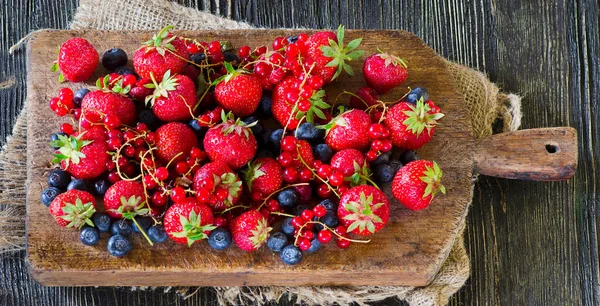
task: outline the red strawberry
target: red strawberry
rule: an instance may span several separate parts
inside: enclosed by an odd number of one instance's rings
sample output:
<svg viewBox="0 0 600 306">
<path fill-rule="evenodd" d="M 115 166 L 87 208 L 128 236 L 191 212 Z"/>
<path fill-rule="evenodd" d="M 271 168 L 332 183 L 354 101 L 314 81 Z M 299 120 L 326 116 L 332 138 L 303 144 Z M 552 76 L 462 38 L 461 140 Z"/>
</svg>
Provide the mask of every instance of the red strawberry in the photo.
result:
<svg viewBox="0 0 600 306">
<path fill-rule="evenodd" d="M 430 141 L 434 134 L 438 120 L 442 118 L 444 114 L 440 113 L 439 107 L 435 106 L 432 101 L 425 102 L 421 99 L 415 105 L 407 102 L 401 102 L 388 109 L 384 121 L 385 126 L 390 130 L 391 139 L 394 146 L 407 150 L 415 150 L 421 147 Z"/>
<path fill-rule="evenodd" d="M 251 115 L 257 108 L 262 96 L 262 85 L 259 79 L 254 75 L 245 73 L 240 70 L 234 70 L 230 63 L 226 62 L 224 64 L 228 72 L 228 74 L 215 81 L 217 84 L 215 88 L 215 97 L 218 103 L 223 106 L 226 110 L 233 112 L 234 116 L 245 117 Z"/>
<path fill-rule="evenodd" d="M 256 159 L 248 164 L 248 167 L 244 173 L 244 178 L 250 192 L 260 192 L 263 196 L 267 196 L 276 191 L 282 186 L 282 170 L 280 165 L 275 159 L 267 157 L 262 157 Z"/>
<path fill-rule="evenodd" d="M 352 40 L 347 46 L 344 46 L 344 27 L 340 25 L 337 31 L 337 35 L 330 31 L 323 31 L 312 34 L 305 43 L 307 48 L 304 55 L 308 61 L 314 62 L 314 67 L 310 74 L 320 76 L 326 84 L 337 78 L 341 74 L 342 70 L 353 76 L 353 68 L 345 61 L 351 61 L 360 58 L 364 52 L 363 50 L 354 50 L 361 44 L 362 38 Z"/>
<path fill-rule="evenodd" d="M 136 51 L 133 58 L 133 63 L 135 70 L 140 77 L 149 79 L 153 77 L 160 82 L 164 74 L 169 70 L 174 74 L 180 73 L 186 65 L 186 60 L 189 55 L 185 43 L 179 38 L 170 33 L 174 26 L 168 26 L 164 28 L 149 41 L 144 42 L 144 46 Z"/>
<path fill-rule="evenodd" d="M 204 147 L 207 154 L 212 161 L 221 161 L 225 163 L 233 169 L 239 169 L 250 161 L 255 155 L 257 148 L 257 142 L 250 128 L 251 125 L 247 125 L 238 118 L 235 122 L 231 113 L 227 115 L 222 111 L 222 118 L 223 122 L 209 129 L 206 134 L 204 140 Z"/>
<path fill-rule="evenodd" d="M 210 202 L 209 205 L 216 211 L 221 211 L 236 204 L 238 201 L 242 193 L 242 183 L 236 173 L 224 163 L 219 161 L 204 164 L 196 173 L 193 180 L 193 187 L 198 195 L 203 187 L 203 181 L 207 179 L 212 179 L 214 187 L 209 191 L 212 196 L 218 189 L 225 189 L 227 192 L 227 197 L 224 201 L 218 200 L 214 203 Z"/>
<path fill-rule="evenodd" d="M 95 48 L 88 41 L 83 38 L 76 37 L 68 40 L 62 44 L 59 51 L 58 60 L 52 67 L 53 72 L 59 70 L 60 68 L 59 83 L 66 79 L 71 82 L 81 82 L 86 80 L 93 75 L 99 60 L 99 55 Z"/>
<path fill-rule="evenodd" d="M 167 162 L 173 160 L 173 163 L 186 160 L 192 148 L 198 147 L 198 140 L 196 135 L 192 129 L 185 124 L 177 122 L 172 122 L 164 125 L 157 129 L 155 133 L 155 140 L 157 148 L 157 155 L 162 161 Z"/>
<path fill-rule="evenodd" d="M 107 170 L 106 164 L 109 159 L 109 155 L 107 154 L 108 148 L 106 142 L 97 140 L 88 140 L 86 132 L 78 136 L 71 136 L 67 137 L 62 135 L 57 136 L 60 139 L 51 142 L 51 146 L 60 148 L 52 155 L 54 156 L 53 163 L 60 163 L 62 168 L 68 172 L 74 177 L 80 179 L 92 179 L 98 177 Z"/>
<path fill-rule="evenodd" d="M 361 169 L 365 164 L 365 158 L 364 154 L 359 151 L 355 149 L 345 149 L 339 151 L 334 154 L 330 162 L 330 166 L 336 171 L 342 173 L 346 177 L 350 176 L 356 172 L 358 172 L 356 168 Z"/>
<path fill-rule="evenodd" d="M 366 185 L 353 187 L 341 195 L 338 210 L 338 217 L 341 223 L 347 227 L 347 232 L 363 236 L 372 234 L 382 229 L 387 224 L 390 214 L 390 207 L 389 202 L 385 194 L 380 190 L 372 186 Z"/>
<path fill-rule="evenodd" d="M 417 160 L 411 162 L 400 168 L 396 174 L 392 183 L 392 195 L 406 207 L 412 210 L 420 210 L 426 208 L 430 204 L 434 197 L 439 192 L 445 194 L 446 190 L 441 181 L 443 174 L 437 163 L 425 160 Z"/>
<path fill-rule="evenodd" d="M 174 203 L 166 212 L 163 222 L 166 233 L 174 242 L 181 244 L 186 244 L 190 246 L 196 242 L 207 238 L 211 231 L 217 227 L 213 225 L 214 220 L 212 211 L 208 205 L 199 203 L 195 198 L 188 198 L 182 201 Z"/>
<path fill-rule="evenodd" d="M 77 137 L 80 135 L 84 136 L 82 135 L 85 135 L 85 140 L 96 141 L 103 142 L 107 140 L 108 138 L 106 131 L 107 131 L 105 127 L 103 126 L 96 125 L 89 128 L 89 129 L 74 133 L 73 136 Z"/>
<path fill-rule="evenodd" d="M 363 74 L 367 84 L 381 94 L 384 94 L 403 83 L 408 76 L 407 65 L 406 61 L 397 57 L 380 51 L 380 53 L 371 55 L 365 59 L 363 66 Z"/>
<path fill-rule="evenodd" d="M 136 107 L 132 100 L 122 94 L 111 91 L 99 90 L 95 90 L 85 95 L 82 101 L 81 107 L 82 111 L 82 120 L 86 120 L 96 124 L 107 115 L 113 115 L 117 116 L 122 124 L 131 125 L 136 121 Z"/>
<path fill-rule="evenodd" d="M 60 226 L 80 228 L 86 224 L 93 226 L 92 222 L 90 219 L 96 210 L 96 202 L 94 196 L 88 192 L 77 190 L 69 190 L 57 196 L 52 202 L 49 207 L 50 214 L 52 215 Z"/>
<path fill-rule="evenodd" d="M 368 135 L 368 131 L 371 124 L 371 117 L 362 110 L 354 109 L 343 113 L 333 119 L 328 124 L 319 127 L 326 129 L 326 135 L 325 142 L 334 150 L 352 149 L 363 150 L 369 147 L 370 141 Z"/>
<path fill-rule="evenodd" d="M 143 185 L 139 182 L 135 181 L 128 181 L 122 180 L 117 182 L 108 189 L 104 196 L 104 207 L 109 215 L 114 218 L 124 218 L 131 219 L 138 215 L 146 215 L 149 211 Z"/>
<path fill-rule="evenodd" d="M 151 106 L 154 113 L 158 119 L 167 122 L 188 120 L 192 118 L 193 108 L 197 101 L 196 89 L 193 81 L 184 75 L 170 75 L 170 69 L 163 75 L 161 83 L 157 83 L 153 79 L 153 84 L 145 85 L 150 88 L 155 88 L 153 94 L 146 97 L 145 101 L 147 105 Z"/>
<path fill-rule="evenodd" d="M 256 250 L 266 241 L 272 228 L 268 226 L 267 220 L 261 213 L 256 210 L 249 210 L 232 220 L 229 225 L 233 239 L 237 246 L 241 249 L 248 252 Z"/>
<path fill-rule="evenodd" d="M 353 108 L 360 109 L 364 110 L 369 107 L 378 103 L 379 97 L 376 91 L 369 87 L 361 87 L 355 94 L 359 97 L 351 96 L 349 105 Z"/>
</svg>

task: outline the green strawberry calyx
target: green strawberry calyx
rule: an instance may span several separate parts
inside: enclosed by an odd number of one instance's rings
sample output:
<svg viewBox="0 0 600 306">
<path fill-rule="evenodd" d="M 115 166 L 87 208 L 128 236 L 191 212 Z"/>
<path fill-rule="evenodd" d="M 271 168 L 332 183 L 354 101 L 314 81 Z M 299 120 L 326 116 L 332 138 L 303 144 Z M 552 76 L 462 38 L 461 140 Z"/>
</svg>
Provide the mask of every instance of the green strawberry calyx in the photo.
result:
<svg viewBox="0 0 600 306">
<path fill-rule="evenodd" d="M 424 192 L 422 198 L 426 198 L 426 197 L 431 195 L 431 199 L 433 199 L 437 193 L 441 192 L 442 194 L 446 194 L 446 188 L 441 184 L 441 180 L 443 176 L 443 172 L 437 163 L 433 161 L 433 167 L 425 166 L 425 171 L 423 171 L 423 176 L 419 178 L 427 185 Z"/>
<path fill-rule="evenodd" d="M 69 167 L 70 163 L 79 164 L 80 160 L 87 156 L 81 152 L 82 148 L 92 143 L 92 141 L 86 140 L 81 139 L 82 134 L 76 137 L 70 136 L 58 135 L 58 139 L 50 142 L 51 147 L 56 147 L 60 148 L 53 154 L 54 157 L 52 161 L 53 164 L 58 164 L 65 160 L 65 169 Z"/>
<path fill-rule="evenodd" d="M 231 172 L 227 172 L 219 176 L 213 173 L 213 179 L 215 183 L 214 185 L 217 186 L 219 185 L 228 190 L 228 197 L 223 201 L 228 208 L 233 205 L 233 200 L 238 197 L 242 189 L 242 183 L 235 174 Z"/>
<path fill-rule="evenodd" d="M 403 111 L 408 118 L 402 122 L 406 127 L 406 129 L 417 135 L 417 138 L 426 128 L 429 135 L 432 129 L 437 125 L 439 119 L 444 118 L 444 114 L 439 112 L 433 113 L 431 108 L 428 104 L 424 102 L 422 97 L 416 102 L 416 106 L 409 103 L 410 110 Z"/>
<path fill-rule="evenodd" d="M 149 40 L 143 43 L 146 47 L 146 53 L 151 52 L 149 51 L 155 50 L 164 57 L 166 50 L 176 51 L 176 48 L 170 43 L 178 37 L 174 35 L 170 35 L 170 31 L 175 27 L 173 26 L 167 26 L 162 29 Z"/>
<path fill-rule="evenodd" d="M 106 75 L 106 76 L 97 80 L 95 85 L 97 87 L 105 92 L 112 92 L 124 95 L 128 94 L 131 89 L 131 85 L 123 86 L 124 79 L 121 77 L 111 83 L 110 80 L 110 75 Z"/>
<path fill-rule="evenodd" d="M 326 94 L 324 90 L 320 90 L 318 91 L 314 91 L 312 95 L 309 99 L 311 106 L 306 112 L 301 111 L 297 111 L 295 116 L 296 120 L 300 120 L 303 117 L 305 117 L 307 122 L 314 124 L 315 120 L 315 115 L 322 120 L 327 118 L 323 111 L 331 107 L 330 105 L 323 100 Z"/>
<path fill-rule="evenodd" d="M 380 188 L 370 179 L 371 171 L 366 160 L 361 166 L 358 162 L 354 161 L 353 163 L 354 173 L 349 177 L 344 179 L 350 181 L 350 185 L 351 187 L 363 185 L 366 185 L 370 183 L 377 188 Z"/>
<path fill-rule="evenodd" d="M 326 131 L 325 136 L 327 136 L 330 131 L 334 128 L 338 126 L 343 127 L 347 127 L 348 125 L 346 119 L 342 116 L 353 110 L 349 110 L 345 112 L 340 114 L 336 117 L 334 118 L 328 123 L 324 125 L 320 125 L 316 126 L 316 128 L 323 129 Z"/>
<path fill-rule="evenodd" d="M 250 231 L 251 235 L 250 235 L 249 239 L 255 249 L 257 249 L 268 239 L 270 231 L 272 230 L 272 228 L 268 226 L 268 223 L 266 218 L 262 217 L 257 223 L 256 227 L 252 230 Z"/>
<path fill-rule="evenodd" d="M 347 228 L 348 234 L 358 228 L 359 232 L 363 232 L 366 228 L 370 233 L 375 233 L 375 223 L 383 223 L 382 219 L 373 212 L 386 204 L 382 203 L 373 203 L 374 199 L 373 193 L 367 197 L 364 192 L 361 192 L 359 202 L 351 201 L 344 204 L 344 208 L 350 213 L 343 218 L 346 220 L 353 221 Z"/>
<path fill-rule="evenodd" d="M 143 215 L 147 215 L 149 212 L 146 201 L 142 201 L 142 197 L 133 195 L 128 199 L 124 196 L 121 196 L 120 199 L 121 204 L 118 209 L 112 210 L 112 211 L 120 214 L 126 219 L 133 220 L 137 216 Z"/>
<path fill-rule="evenodd" d="M 58 64 L 58 62 L 54 62 L 50 69 L 52 73 L 53 72 L 56 72 L 60 70 L 60 68 Z M 58 82 L 61 83 L 65 81 L 65 78 L 62 72 L 59 72 Z"/>
<path fill-rule="evenodd" d="M 248 71 L 241 69 L 235 69 L 232 64 L 228 62 L 224 62 L 223 64 L 226 69 L 228 73 L 214 80 L 210 85 L 214 86 L 222 82 L 227 83 L 236 77 L 240 75 L 249 73 Z"/>
<path fill-rule="evenodd" d="M 250 161 L 246 170 L 242 173 L 246 182 L 247 186 L 250 191 L 252 191 L 252 186 L 253 182 L 255 179 L 265 175 L 265 172 L 259 169 L 262 167 L 263 163 L 255 161 Z"/>
<path fill-rule="evenodd" d="M 211 224 L 201 225 L 201 216 L 197 214 L 195 210 L 191 210 L 188 217 L 181 215 L 179 220 L 182 227 L 182 231 L 180 232 L 173 233 L 173 236 L 179 238 L 186 238 L 188 246 L 189 248 L 194 242 L 209 238 L 205 232 L 209 232 L 217 228 L 217 227 Z"/>
<path fill-rule="evenodd" d="M 154 90 L 153 94 L 146 97 L 145 102 L 146 106 L 152 107 L 156 99 L 162 97 L 166 98 L 169 96 L 169 92 L 176 90 L 177 86 L 179 86 L 177 74 L 171 76 L 171 71 L 167 70 L 163 76 L 162 80 L 159 84 L 156 80 L 153 74 L 151 72 L 151 77 L 152 83 L 146 84 L 143 86 Z"/>
<path fill-rule="evenodd" d="M 329 39 L 329 46 L 321 46 L 320 49 L 325 57 L 330 57 L 333 59 L 325 66 L 330 67 L 338 67 L 332 79 L 332 80 L 337 79 L 343 70 L 350 75 L 354 75 L 353 69 L 347 62 L 358 59 L 364 54 L 364 50 L 356 50 L 362 41 L 362 38 L 354 39 L 345 46 L 343 42 L 345 33 L 344 28 L 341 24 L 337 31 L 337 43 L 334 39 Z"/>
<path fill-rule="evenodd" d="M 379 54 L 375 55 L 377 56 L 384 60 L 384 64 L 387 68 L 391 63 L 393 66 L 400 66 L 404 68 L 408 68 L 407 61 L 396 56 L 384 52 L 378 48 L 378 50 Z"/>
<path fill-rule="evenodd" d="M 69 203 L 65 203 L 65 207 L 62 207 L 62 212 L 65 214 L 59 217 L 65 220 L 70 222 L 66 227 L 75 227 L 79 229 L 86 224 L 90 226 L 94 226 L 93 222 L 90 219 L 96 210 L 92 202 L 85 203 L 84 204 L 80 198 L 76 198 L 75 204 Z"/>
<path fill-rule="evenodd" d="M 232 112 L 226 113 L 222 110 L 221 115 L 222 123 L 220 124 L 221 130 L 225 136 L 226 136 L 234 132 L 238 135 L 244 135 L 246 139 L 249 139 L 250 135 L 253 131 L 249 129 L 259 123 L 257 121 L 247 124 L 239 118 L 234 120 L 234 116 Z"/>
</svg>

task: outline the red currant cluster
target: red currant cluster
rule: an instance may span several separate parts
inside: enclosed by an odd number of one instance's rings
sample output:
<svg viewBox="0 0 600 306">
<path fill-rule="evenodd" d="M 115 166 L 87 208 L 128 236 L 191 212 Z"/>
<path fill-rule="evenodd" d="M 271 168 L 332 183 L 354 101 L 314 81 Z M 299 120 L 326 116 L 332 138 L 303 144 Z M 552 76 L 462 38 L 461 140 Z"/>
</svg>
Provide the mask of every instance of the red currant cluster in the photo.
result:
<svg viewBox="0 0 600 306">
<path fill-rule="evenodd" d="M 327 212 L 325 207 L 323 205 L 319 204 L 310 209 L 306 209 L 301 212 L 300 215 L 292 218 L 291 223 L 294 229 L 293 235 L 295 239 L 294 243 L 301 251 L 307 251 L 311 248 L 313 239 L 316 237 L 321 244 L 328 244 L 336 235 L 336 243 L 338 247 L 343 249 L 348 248 L 353 240 L 349 238 L 346 227 L 342 225 L 332 228 L 319 221 L 314 220 L 325 216 Z M 315 234 L 315 228 L 318 225 L 323 228 Z"/>
<path fill-rule="evenodd" d="M 58 91 L 58 96 L 51 98 L 50 102 L 50 106 L 51 110 L 55 112 L 57 115 L 62 117 L 70 113 L 75 109 L 74 96 L 73 91 L 69 88 L 63 88 Z"/>
<path fill-rule="evenodd" d="M 314 160 L 312 153 L 312 149 L 310 145 L 307 141 L 297 139 L 296 137 L 290 135 L 288 136 L 284 136 L 281 142 L 281 153 L 278 157 L 277 160 L 283 168 L 283 178 L 285 182 L 290 183 L 302 182 L 303 183 L 310 182 L 313 178 L 313 173 L 309 167 L 309 164 L 312 164 Z"/>
<path fill-rule="evenodd" d="M 369 127 L 368 136 L 372 141 L 370 146 L 370 150 L 365 154 L 367 161 L 371 162 L 375 160 L 382 153 L 388 152 L 392 150 L 392 143 L 390 139 L 390 133 L 389 129 L 380 123 L 374 123 Z"/>
</svg>

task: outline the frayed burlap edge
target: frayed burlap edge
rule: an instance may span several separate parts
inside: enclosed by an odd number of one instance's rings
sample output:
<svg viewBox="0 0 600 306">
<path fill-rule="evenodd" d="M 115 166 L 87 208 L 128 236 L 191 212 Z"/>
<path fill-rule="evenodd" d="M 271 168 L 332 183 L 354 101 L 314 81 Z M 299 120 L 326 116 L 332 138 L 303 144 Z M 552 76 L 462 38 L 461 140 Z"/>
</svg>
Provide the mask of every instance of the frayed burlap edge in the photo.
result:
<svg viewBox="0 0 600 306">
<path fill-rule="evenodd" d="M 218 300 L 223 304 L 246 304 L 250 302 L 261 304 L 271 301 L 277 301 L 284 297 L 300 303 L 328 305 L 357 303 L 361 305 L 392 297 L 405 300 L 412 305 L 445 305 L 450 297 L 463 286 L 469 275 L 469 259 L 465 249 L 463 235 L 465 224 L 463 220 L 455 242 L 447 259 L 430 285 L 421 287 L 215 287 Z M 237 22 L 161 0 L 134 0 L 126 2 L 111 0 L 98 1 L 82 0 L 71 25 L 73 29 L 133 30 L 156 29 L 168 24 L 174 25 L 179 29 L 193 30 L 208 29 L 230 29 L 251 28 L 249 24 Z M 8 139 L 0 154 L 0 253 L 25 249 L 25 187 L 22 179 L 26 176 L 26 108 L 18 118 L 14 128 L 12 138 Z M 467 109 L 471 117 L 474 134 L 477 138 L 492 135 L 492 124 L 499 119 L 503 119 L 505 131 L 517 130 L 520 125 L 520 97 L 512 94 L 503 94 L 484 74 L 461 65 L 447 61 L 447 67 L 454 77 L 458 90 L 463 93 Z M 163 290 L 176 290 L 185 297 L 197 293 L 197 288 L 174 288 L 168 287 Z M 28 39 L 29 35 L 11 48 L 11 52 L 15 50 Z M 131 290 L 144 290 L 149 288 L 137 287 Z"/>
</svg>

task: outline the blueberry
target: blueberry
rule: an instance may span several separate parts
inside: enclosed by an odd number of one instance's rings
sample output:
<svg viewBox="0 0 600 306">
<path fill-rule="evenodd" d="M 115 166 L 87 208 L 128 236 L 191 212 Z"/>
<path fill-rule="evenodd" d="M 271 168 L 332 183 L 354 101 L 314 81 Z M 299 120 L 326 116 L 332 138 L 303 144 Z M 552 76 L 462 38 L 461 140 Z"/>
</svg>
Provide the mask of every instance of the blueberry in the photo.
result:
<svg viewBox="0 0 600 306">
<path fill-rule="evenodd" d="M 262 133 L 258 135 L 255 135 L 258 145 L 259 148 L 264 148 L 265 150 L 268 148 L 269 142 L 269 138 L 273 131 L 271 128 L 263 127 Z"/>
<path fill-rule="evenodd" d="M 123 50 L 119 48 L 114 48 L 105 52 L 102 57 L 101 61 L 103 66 L 106 68 L 111 70 L 124 65 L 127 63 L 127 55 L 124 50 Z"/>
<path fill-rule="evenodd" d="M 282 191 L 278 193 L 277 199 L 282 207 L 291 207 L 295 205 L 297 203 L 299 196 L 297 192 L 294 188 L 289 188 Z"/>
<path fill-rule="evenodd" d="M 324 206 L 327 211 L 337 211 L 337 204 L 333 201 L 329 199 L 323 199 L 319 204 Z"/>
<path fill-rule="evenodd" d="M 285 39 L 287 40 L 289 44 L 293 44 L 294 43 L 298 40 L 298 36 L 296 35 L 293 35 L 289 36 Z"/>
<path fill-rule="evenodd" d="M 395 173 L 393 168 L 389 165 L 382 164 L 382 165 L 377 166 L 374 170 L 374 180 L 380 183 L 388 183 L 392 181 L 394 177 Z"/>
<path fill-rule="evenodd" d="M 417 160 L 419 159 L 415 151 L 405 151 L 400 155 L 399 159 L 402 164 L 405 165 L 412 161 Z"/>
<path fill-rule="evenodd" d="M 132 68 L 125 66 L 121 66 L 114 69 L 114 72 L 120 75 L 133 75 L 137 78 L 138 76 Z"/>
<path fill-rule="evenodd" d="M 73 179 L 69 184 L 68 182 L 67 190 L 79 190 L 83 191 L 90 192 L 90 189 L 86 181 L 85 180 L 77 179 Z"/>
<path fill-rule="evenodd" d="M 121 235 L 114 235 L 109 238 L 107 246 L 107 249 L 110 255 L 117 257 L 122 257 L 124 256 L 131 250 L 132 246 L 128 239 L 125 236 Z"/>
<path fill-rule="evenodd" d="M 405 99 L 406 102 L 413 103 L 413 104 L 422 97 L 424 101 L 428 100 L 429 96 L 428 92 L 425 88 L 421 87 L 414 87 L 410 92 Z"/>
<path fill-rule="evenodd" d="M 155 115 L 152 110 L 148 109 L 144 109 L 139 112 L 138 117 L 138 122 L 146 124 L 149 128 L 155 127 L 158 123 L 158 119 Z"/>
<path fill-rule="evenodd" d="M 270 95 L 263 95 L 257 108 L 256 113 L 259 117 L 272 117 L 272 99 Z"/>
<path fill-rule="evenodd" d="M 311 241 L 311 245 L 310 248 L 305 252 L 307 253 L 311 253 L 315 252 L 320 249 L 321 245 L 320 241 L 316 238 L 315 238 Z"/>
<path fill-rule="evenodd" d="M 335 228 L 339 224 L 337 214 L 337 212 L 333 211 L 327 211 L 325 215 L 323 217 L 319 218 L 319 221 L 331 228 Z M 323 226 L 320 224 L 315 224 L 315 228 L 318 232 L 319 231 L 323 229 Z"/>
<path fill-rule="evenodd" d="M 341 105 L 336 105 L 332 113 L 333 116 L 335 117 L 351 109 L 350 106 L 349 106 L 345 104 L 339 104 Z"/>
<path fill-rule="evenodd" d="M 206 60 L 206 56 L 205 53 L 199 52 L 200 53 L 196 53 L 192 55 L 191 54 L 190 60 L 196 64 L 201 65 L 204 63 L 202 62 Z"/>
<path fill-rule="evenodd" d="M 219 228 L 214 230 L 210 233 L 208 238 L 208 242 L 211 247 L 216 250 L 222 250 L 226 249 L 230 246 L 232 242 L 232 238 L 230 233 L 224 228 Z"/>
<path fill-rule="evenodd" d="M 66 133 L 60 132 L 56 133 L 55 133 L 50 136 L 50 142 L 52 142 L 58 140 L 59 140 L 59 139 L 58 135 L 67 136 Z M 54 149 L 59 149 L 59 147 L 50 146 Z"/>
<path fill-rule="evenodd" d="M 255 136 L 257 137 L 262 134 L 263 130 L 263 127 L 258 119 L 259 118 L 257 118 L 253 116 L 250 116 L 243 119 L 243 121 L 248 125 L 253 123 L 256 122 L 256 124 L 250 128 Z"/>
<path fill-rule="evenodd" d="M 47 207 L 49 207 L 52 202 L 61 192 L 61 190 L 55 187 L 49 187 L 42 191 L 41 196 L 41 200 L 43 204 Z"/>
<path fill-rule="evenodd" d="M 273 158 L 274 157 L 272 152 L 262 149 L 264 150 L 260 150 L 256 153 L 256 157 L 269 157 Z"/>
<path fill-rule="evenodd" d="M 403 164 L 399 161 L 395 160 L 391 160 L 393 161 L 390 161 L 389 165 L 393 170 L 395 174 L 399 169 L 403 167 Z"/>
<path fill-rule="evenodd" d="M 303 205 L 299 205 L 295 207 L 294 212 L 295 215 L 299 215 L 305 210 L 310 209 L 307 205 L 301 204 Z"/>
<path fill-rule="evenodd" d="M 83 98 L 91 91 L 86 88 L 82 88 L 75 91 L 73 101 L 76 108 L 80 106 L 83 99 Z"/>
<path fill-rule="evenodd" d="M 164 228 L 162 225 L 154 225 L 149 228 L 147 233 L 150 240 L 156 243 L 161 243 L 167 240 L 168 237 Z"/>
<path fill-rule="evenodd" d="M 65 171 L 61 169 L 55 169 L 50 172 L 48 176 L 48 185 L 52 187 L 56 187 L 60 189 L 66 189 L 69 184 L 71 180 L 71 176 Z"/>
<path fill-rule="evenodd" d="M 100 234 L 98 230 L 98 229 L 86 225 L 81 229 L 79 237 L 81 242 L 86 245 L 91 246 L 95 245 L 99 242 L 100 238 Z"/>
<path fill-rule="evenodd" d="M 297 247 L 292 244 L 290 244 L 282 249 L 280 255 L 281 260 L 286 264 L 289 265 L 294 265 L 299 263 L 302 259 L 302 253 Z"/>
<path fill-rule="evenodd" d="M 302 140 L 306 140 L 310 142 L 315 142 L 324 138 L 325 134 L 325 130 L 316 128 L 312 123 L 308 122 L 304 122 L 296 129 L 295 134 L 297 139 Z"/>
<path fill-rule="evenodd" d="M 290 217 L 287 218 L 283 220 L 285 221 L 282 222 L 281 229 L 283 233 L 290 237 L 292 237 L 294 233 L 294 228 L 292 225 L 292 218 Z"/>
<path fill-rule="evenodd" d="M 229 51 L 227 52 L 223 52 L 224 58 L 226 62 L 239 62 L 239 57 L 234 53 Z"/>
<path fill-rule="evenodd" d="M 192 129 L 193 130 L 198 133 L 202 132 L 203 128 L 199 123 L 199 121 L 195 119 L 191 119 L 188 123 L 188 127 L 189 125 Z"/>
<path fill-rule="evenodd" d="M 391 156 L 391 152 L 385 152 L 383 153 L 382 153 L 373 161 L 369 164 L 373 167 L 380 165 L 389 164 Z"/>
<path fill-rule="evenodd" d="M 276 232 L 272 234 L 269 236 L 267 243 L 268 248 L 272 250 L 274 252 L 280 252 L 288 243 L 287 235 L 281 232 Z"/>
<path fill-rule="evenodd" d="M 269 143 L 270 147 L 275 154 L 279 156 L 280 150 L 280 143 L 283 136 L 284 129 L 278 129 L 274 131 L 273 131 L 269 137 Z"/>
<path fill-rule="evenodd" d="M 135 218 L 135 220 L 140 226 L 143 230 L 145 232 L 147 232 L 150 227 L 153 223 L 153 222 L 152 218 L 148 217 L 137 217 L 139 218 Z M 136 234 L 141 234 L 141 232 L 137 225 L 134 223 L 133 222 L 132 227 L 133 232 L 138 233 Z"/>
<path fill-rule="evenodd" d="M 110 228 L 110 231 L 112 235 L 119 235 L 128 236 L 130 235 L 132 231 L 132 227 L 130 221 L 123 219 L 113 222 Z"/>
<path fill-rule="evenodd" d="M 108 180 L 102 179 L 95 182 L 93 188 L 94 194 L 98 196 L 103 197 L 106 192 L 111 185 L 111 184 Z"/>
<path fill-rule="evenodd" d="M 313 150 L 315 157 L 324 163 L 329 163 L 333 155 L 333 150 L 326 144 L 322 143 L 315 146 Z"/>
<path fill-rule="evenodd" d="M 107 213 L 103 212 L 95 212 L 92 217 L 92 221 L 100 233 L 103 233 L 108 232 L 111 226 L 111 219 L 109 215 Z"/>
</svg>

